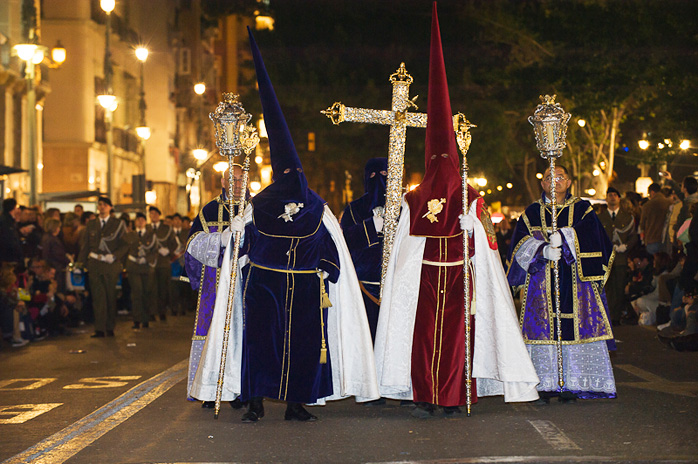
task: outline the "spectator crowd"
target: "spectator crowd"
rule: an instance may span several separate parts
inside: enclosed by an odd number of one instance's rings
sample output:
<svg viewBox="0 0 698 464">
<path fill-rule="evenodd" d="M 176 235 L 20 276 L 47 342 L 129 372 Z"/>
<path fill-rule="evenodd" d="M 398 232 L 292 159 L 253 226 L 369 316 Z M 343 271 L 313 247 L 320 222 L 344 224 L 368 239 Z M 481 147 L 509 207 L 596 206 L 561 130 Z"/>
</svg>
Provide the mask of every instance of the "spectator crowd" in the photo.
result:
<svg viewBox="0 0 698 464">
<path fill-rule="evenodd" d="M 75 204 L 73 211 L 63 212 L 56 208 L 49 208 L 45 211 L 18 205 L 14 198 L 3 200 L 0 216 L 0 326 L 2 333 L 2 347 L 19 347 L 51 337 L 70 335 L 95 322 L 100 316 L 99 303 L 95 306 L 95 295 L 99 296 L 95 274 L 91 285 L 88 261 L 92 262 L 92 253 L 86 258 L 88 242 L 88 222 L 98 223 L 98 214 L 85 210 L 81 204 Z M 118 216 L 111 211 L 111 203 L 105 198 L 99 198 L 109 203 L 108 216 L 117 221 L 119 234 L 124 243 L 124 254 L 110 254 L 117 270 L 114 312 L 122 316 L 132 317 L 134 321 L 133 330 L 149 328 L 149 323 L 156 320 L 166 321 L 167 313 L 178 315 L 195 310 L 194 295 L 187 282 L 181 281 L 183 255 L 191 223 L 188 217 L 177 214 L 160 218 L 161 212 L 155 207 L 151 207 L 149 213 L 151 224 L 147 224 L 144 213 L 123 213 Z M 167 239 L 161 244 L 151 223 L 161 225 L 160 234 L 165 233 Z M 113 327 L 105 331 L 96 328 L 94 336 L 114 336 Z M 140 269 L 128 265 L 140 261 Z M 137 237 L 134 247 L 132 237 Z"/>
</svg>

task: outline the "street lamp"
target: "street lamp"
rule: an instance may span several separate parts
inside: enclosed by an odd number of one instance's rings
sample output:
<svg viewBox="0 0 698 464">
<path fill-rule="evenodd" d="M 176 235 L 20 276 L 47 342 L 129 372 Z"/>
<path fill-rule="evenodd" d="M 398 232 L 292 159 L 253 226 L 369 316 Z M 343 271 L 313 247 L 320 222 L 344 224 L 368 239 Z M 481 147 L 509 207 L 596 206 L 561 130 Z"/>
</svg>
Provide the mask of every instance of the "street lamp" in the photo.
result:
<svg viewBox="0 0 698 464">
<path fill-rule="evenodd" d="M 205 149 L 201 148 L 197 148 L 192 150 L 192 154 L 195 159 L 200 162 L 202 162 L 206 160 L 208 156 L 208 151 Z"/>
<path fill-rule="evenodd" d="M 689 149 L 690 147 L 690 140 L 682 140 L 679 145 L 680 149 L 685 150 Z"/>
<path fill-rule="evenodd" d="M 202 95 L 206 90 L 206 86 L 203 82 L 199 82 L 194 85 L 194 92 L 198 95 Z"/>
<path fill-rule="evenodd" d="M 650 144 L 648 140 L 644 139 L 640 140 L 639 139 L 638 144 L 639 148 L 643 150 L 647 150 L 649 148 Z"/>
<path fill-rule="evenodd" d="M 100 0 L 100 6 L 106 14 L 104 67 L 105 93 L 97 97 L 101 106 L 105 109 L 106 139 L 107 165 L 107 171 L 106 175 L 107 185 L 107 194 L 114 202 L 113 193 L 113 112 L 116 108 L 116 98 L 113 94 L 112 81 L 113 71 L 111 61 L 110 41 L 111 29 L 111 13 L 115 7 L 115 0 Z"/>
<path fill-rule="evenodd" d="M 228 162 L 226 161 L 220 161 L 216 163 L 213 166 L 214 171 L 221 173 L 225 172 L 228 168 Z"/>
<path fill-rule="evenodd" d="M 67 54 L 66 50 L 61 43 L 59 39 L 56 44 L 51 51 L 51 59 L 54 64 L 53 68 L 61 65 L 67 59 Z"/>
</svg>

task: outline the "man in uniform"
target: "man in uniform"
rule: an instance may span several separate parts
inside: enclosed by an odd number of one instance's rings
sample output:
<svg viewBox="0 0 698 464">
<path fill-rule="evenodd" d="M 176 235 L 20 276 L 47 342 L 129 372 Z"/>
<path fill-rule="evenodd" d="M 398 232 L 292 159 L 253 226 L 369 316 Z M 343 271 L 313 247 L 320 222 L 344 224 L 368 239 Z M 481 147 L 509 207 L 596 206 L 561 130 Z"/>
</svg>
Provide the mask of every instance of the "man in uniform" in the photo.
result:
<svg viewBox="0 0 698 464">
<path fill-rule="evenodd" d="M 517 291 L 523 288 L 520 321 L 524 339 L 541 381 L 538 387 L 543 402 L 556 395 L 562 402 L 573 401 L 577 398 L 612 398 L 616 396 L 616 388 L 609 356 L 609 345 L 613 350 L 613 333 L 607 311 L 603 287 L 612 268 L 613 246 L 590 203 L 569 194 L 568 190 L 572 182 L 564 166 L 556 166 L 554 174 L 547 169 L 542 180 L 543 196 L 527 208 L 517 223 L 512 240 L 509 258 L 508 282 Z M 557 362 L 557 322 L 554 292 L 555 284 L 553 264 L 556 260 L 559 268 L 559 279 L 563 373 L 564 386 L 560 389 Z M 552 234 L 551 175 L 556 176 L 557 223 L 559 230 Z"/>
<path fill-rule="evenodd" d="M 155 311 L 157 309 L 161 321 L 165 321 L 166 317 L 167 309 L 170 305 L 170 294 L 171 264 L 170 256 L 174 253 L 177 247 L 177 241 L 171 227 L 165 224 L 161 221 L 161 212 L 156 206 L 150 206 L 149 211 L 150 218 L 155 240 L 154 248 L 157 253 L 154 271 L 154 277 L 153 294 Z"/>
<path fill-rule="evenodd" d="M 133 321 L 132 329 L 149 328 L 149 289 L 152 285 L 154 271 L 153 268 L 156 258 L 154 234 L 151 226 L 147 225 L 147 220 L 145 214 L 141 212 L 136 212 L 135 229 L 126 233 L 124 239 L 128 245 L 128 252 L 126 258 L 125 265 L 131 290 L 131 298 Z"/>
<path fill-rule="evenodd" d="M 463 180 L 459 173 L 459 159 L 453 126 L 435 2 L 432 23 L 424 180 L 417 188 L 405 194 L 395 239 L 386 274 L 375 343 L 376 366 L 381 397 L 415 401 L 414 417 L 429 419 L 441 407 L 446 418 L 460 413 L 459 406 L 467 404 L 466 342 L 473 346 L 471 399 L 474 403 L 478 396 L 505 394 L 505 401 L 531 401 L 538 398 L 535 388 L 538 379 L 528 357 L 517 325 L 513 302 L 496 248 L 496 238 L 486 205 L 474 189 L 468 187 L 468 213 L 463 217 Z M 464 229 L 469 232 L 471 310 L 469 315 L 471 328 L 469 341 L 465 332 Z"/>
<path fill-rule="evenodd" d="M 383 246 L 383 222 L 387 173 L 387 158 L 373 158 L 366 163 L 364 179 L 365 194 L 347 205 L 341 219 L 342 230 L 353 260 L 359 280 L 371 332 L 372 340 L 375 340 L 376 327 L 378 319 Z"/>
<path fill-rule="evenodd" d="M 90 289 L 94 311 L 95 324 L 95 332 L 91 337 L 96 338 L 108 336 L 114 336 L 117 298 L 116 289 L 119 277 L 123 269 L 123 260 L 128 250 L 128 246 L 124 238 L 126 227 L 124 222 L 111 215 L 112 203 L 109 197 L 99 197 L 97 205 L 98 217 L 88 222 L 83 237 L 78 261 L 86 265 L 89 276 Z"/>
<path fill-rule="evenodd" d="M 249 408 L 242 418 L 243 422 L 256 422 L 264 416 L 263 397 L 286 401 L 285 420 L 312 421 L 318 419 L 304 408 L 302 404 L 319 404 L 353 395 L 368 400 L 378 399 L 369 329 L 355 272 L 338 223 L 323 200 L 309 188 L 287 126 L 255 42 L 250 31 L 250 39 L 269 142 L 274 182 L 253 198 L 243 221 L 240 215 L 231 220 L 231 232 L 245 232 L 241 263 L 248 262 L 237 274 L 228 348 L 222 398 L 249 400 Z M 214 399 L 223 348 L 222 342 L 228 306 L 230 271 L 230 256 L 231 238 L 222 263 L 221 278 L 212 321 L 191 392 L 192 396 L 206 400 Z"/>
<path fill-rule="evenodd" d="M 180 280 L 181 275 L 187 275 L 184 271 L 184 255 L 189 235 L 189 229 L 184 229 L 182 222 L 182 218 L 179 213 L 175 213 L 172 218 L 172 228 L 177 244 L 177 246 L 171 258 L 170 298 L 171 304 L 171 308 L 173 315 L 186 315 L 186 304 L 189 302 L 188 293 L 190 289 L 188 284 Z"/>
<path fill-rule="evenodd" d="M 599 211 L 598 217 L 607 235 L 613 244 L 615 256 L 607 281 L 604 288 L 607 298 L 608 308 L 612 325 L 619 325 L 626 301 L 624 289 L 628 279 L 628 268 L 627 263 L 628 251 L 633 249 L 638 244 L 638 237 L 636 231 L 634 217 L 630 212 L 621 208 L 619 191 L 613 187 L 608 187 L 606 200 L 607 208 Z"/>
</svg>

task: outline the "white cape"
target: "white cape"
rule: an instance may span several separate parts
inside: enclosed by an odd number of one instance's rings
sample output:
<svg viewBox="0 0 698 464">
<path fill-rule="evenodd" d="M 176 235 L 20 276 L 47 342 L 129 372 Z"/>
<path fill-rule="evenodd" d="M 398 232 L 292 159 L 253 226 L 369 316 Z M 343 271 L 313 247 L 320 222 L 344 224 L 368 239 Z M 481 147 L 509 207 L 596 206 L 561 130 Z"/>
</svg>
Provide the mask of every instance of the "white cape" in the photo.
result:
<svg viewBox="0 0 698 464">
<path fill-rule="evenodd" d="M 359 401 L 367 401 L 379 398 L 371 337 L 358 279 L 338 221 L 326 205 L 323 216 L 323 223 L 334 240 L 340 260 L 340 275 L 337 284 L 329 284 L 329 296 L 333 306 L 328 309 L 327 329 L 333 380 L 333 395 L 318 399 L 317 404 L 323 404 L 328 400 L 335 400 L 353 396 Z M 190 396 L 205 401 L 214 401 L 221 362 L 231 267 L 230 251 L 232 247 L 228 245 L 224 256 L 212 320 L 195 377 L 191 387 Z M 229 401 L 237 398 L 241 391 L 242 344 L 243 327 L 241 271 L 238 271 L 234 299 L 234 306 L 231 320 L 222 394 L 222 401 Z M 245 210 L 245 223 L 252 220 L 252 205 Z M 249 261 L 245 255 L 238 262 L 239 270 Z"/>
<path fill-rule="evenodd" d="M 477 202 L 473 201 L 468 214 L 473 217 L 475 225 L 474 288 L 475 335 L 472 369 L 472 377 L 477 379 L 477 396 L 504 395 L 505 402 L 521 402 L 537 400 L 538 396 L 536 389 L 539 380 L 523 341 L 516 314 L 513 300 L 498 253 L 489 247 L 485 230 L 476 213 Z M 402 210 L 388 267 L 379 316 L 375 346 L 376 367 L 381 396 L 396 399 L 412 399 L 411 366 L 412 345 L 423 256 L 426 239 L 409 235 L 410 223 L 409 207 L 403 196 Z"/>
</svg>

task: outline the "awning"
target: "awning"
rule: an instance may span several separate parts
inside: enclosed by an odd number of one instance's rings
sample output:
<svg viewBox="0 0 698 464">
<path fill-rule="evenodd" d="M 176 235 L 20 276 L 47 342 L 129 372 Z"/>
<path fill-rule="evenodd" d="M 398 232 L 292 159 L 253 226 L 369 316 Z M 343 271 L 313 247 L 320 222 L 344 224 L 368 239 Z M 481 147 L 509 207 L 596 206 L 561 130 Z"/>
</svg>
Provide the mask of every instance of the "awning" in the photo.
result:
<svg viewBox="0 0 698 464">
<path fill-rule="evenodd" d="M 0 165 L 0 175 L 5 175 L 19 173 L 28 172 L 27 170 L 10 166 Z"/>
<path fill-rule="evenodd" d="M 73 191 L 51 192 L 42 193 L 38 195 L 41 202 L 48 201 L 55 201 L 70 200 L 83 199 L 91 197 L 97 197 L 105 194 L 98 190 L 87 190 L 85 191 Z"/>
</svg>

